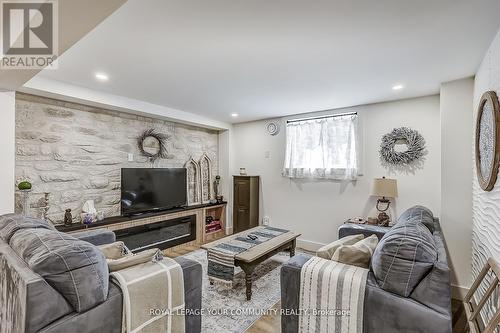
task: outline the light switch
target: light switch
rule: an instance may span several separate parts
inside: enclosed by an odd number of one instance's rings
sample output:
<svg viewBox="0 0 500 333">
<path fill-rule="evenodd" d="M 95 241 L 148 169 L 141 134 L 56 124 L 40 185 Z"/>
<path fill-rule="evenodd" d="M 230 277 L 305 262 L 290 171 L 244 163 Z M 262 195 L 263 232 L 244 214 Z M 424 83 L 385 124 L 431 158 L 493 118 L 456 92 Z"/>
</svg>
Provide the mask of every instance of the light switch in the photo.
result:
<svg viewBox="0 0 500 333">
<path fill-rule="evenodd" d="M 134 154 L 130 153 L 128 153 L 128 160 L 129 162 L 133 162 L 134 160 Z"/>
<path fill-rule="evenodd" d="M 265 154 L 264 155 L 266 159 L 270 158 L 270 151 L 265 151 Z"/>
<path fill-rule="evenodd" d="M 265 226 L 268 226 L 270 222 L 270 218 L 268 216 L 264 216 L 262 220 L 262 224 Z"/>
</svg>

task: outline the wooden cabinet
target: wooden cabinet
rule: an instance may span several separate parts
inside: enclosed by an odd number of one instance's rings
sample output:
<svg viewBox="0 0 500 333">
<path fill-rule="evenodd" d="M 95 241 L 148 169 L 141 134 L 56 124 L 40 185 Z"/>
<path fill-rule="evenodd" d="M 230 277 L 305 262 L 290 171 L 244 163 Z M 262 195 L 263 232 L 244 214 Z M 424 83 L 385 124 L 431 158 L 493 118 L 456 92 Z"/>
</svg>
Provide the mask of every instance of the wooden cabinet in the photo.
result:
<svg viewBox="0 0 500 333">
<path fill-rule="evenodd" d="M 240 232 L 259 225 L 259 188 L 260 176 L 234 176 L 233 207 L 233 233 Z"/>
</svg>

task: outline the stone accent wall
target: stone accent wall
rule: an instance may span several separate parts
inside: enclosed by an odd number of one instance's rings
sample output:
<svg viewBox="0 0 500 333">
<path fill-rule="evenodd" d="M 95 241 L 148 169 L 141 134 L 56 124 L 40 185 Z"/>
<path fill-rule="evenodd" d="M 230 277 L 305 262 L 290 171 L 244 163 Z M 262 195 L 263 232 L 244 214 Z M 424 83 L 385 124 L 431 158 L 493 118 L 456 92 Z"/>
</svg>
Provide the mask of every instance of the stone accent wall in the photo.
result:
<svg viewBox="0 0 500 333">
<path fill-rule="evenodd" d="M 30 216 L 44 217 L 56 224 L 63 222 L 65 209 L 70 208 L 75 222 L 79 222 L 82 204 L 87 200 L 94 199 L 98 211 L 103 211 L 106 217 L 120 215 L 120 170 L 124 167 L 182 167 L 191 157 L 198 161 L 204 152 L 212 159 L 213 176 L 218 173 L 218 131 L 210 130 L 157 119 L 66 102 L 35 96 L 17 93 L 16 98 L 16 179 L 27 178 L 33 183 L 33 191 L 29 194 Z M 153 166 L 146 157 L 140 155 L 136 142 L 137 137 L 147 128 L 154 128 L 159 132 L 167 135 L 167 158 L 155 161 Z M 20 212 L 22 205 L 22 195 L 16 192 L 16 211 Z M 134 154 L 134 162 L 128 162 L 128 153 Z"/>
</svg>

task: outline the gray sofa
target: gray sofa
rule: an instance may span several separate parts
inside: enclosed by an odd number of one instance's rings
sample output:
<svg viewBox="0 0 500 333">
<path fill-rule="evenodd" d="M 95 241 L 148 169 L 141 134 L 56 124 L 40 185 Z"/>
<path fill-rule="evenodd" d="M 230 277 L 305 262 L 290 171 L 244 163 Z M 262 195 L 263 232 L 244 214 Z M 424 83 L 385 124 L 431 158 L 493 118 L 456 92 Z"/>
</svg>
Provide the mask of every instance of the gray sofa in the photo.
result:
<svg viewBox="0 0 500 333">
<path fill-rule="evenodd" d="M 450 275 L 444 241 L 440 228 L 438 219 L 434 218 L 429 210 L 420 206 L 415 206 L 406 211 L 399 217 L 398 221 L 382 238 L 373 254 L 364 297 L 363 332 L 368 333 L 419 332 L 452 333 Z M 310 255 L 298 254 L 281 267 L 281 304 L 283 309 L 291 310 L 281 317 L 282 333 L 298 332 L 299 318 L 296 314 L 299 306 L 300 275 L 302 266 L 310 259 Z"/>
<path fill-rule="evenodd" d="M 122 332 L 122 294 L 120 288 L 110 281 L 105 258 L 95 246 L 115 242 L 114 232 L 102 230 L 87 231 L 70 235 L 57 232 L 50 223 L 13 214 L 0 216 L 0 333 L 15 332 L 42 332 L 46 333 L 67 332 Z M 181 257 L 174 259 L 181 265 L 184 276 L 185 304 L 189 314 L 185 316 L 186 332 L 201 332 L 201 323 L 202 271 L 201 265 L 193 261 Z M 58 267 L 61 263 L 66 266 Z"/>
</svg>

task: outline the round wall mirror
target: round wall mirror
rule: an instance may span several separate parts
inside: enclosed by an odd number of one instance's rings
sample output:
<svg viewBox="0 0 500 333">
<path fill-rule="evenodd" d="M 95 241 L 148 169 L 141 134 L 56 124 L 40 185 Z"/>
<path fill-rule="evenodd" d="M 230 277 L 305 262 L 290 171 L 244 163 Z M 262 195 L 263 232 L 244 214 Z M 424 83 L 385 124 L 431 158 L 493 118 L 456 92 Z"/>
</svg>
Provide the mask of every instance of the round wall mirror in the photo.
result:
<svg viewBox="0 0 500 333">
<path fill-rule="evenodd" d="M 153 129 L 148 129 L 138 138 L 137 143 L 141 154 L 149 158 L 153 161 L 159 158 L 163 158 L 167 156 L 167 153 L 165 145 L 166 136 L 163 134 L 157 132 Z"/>
<path fill-rule="evenodd" d="M 500 107 L 497 95 L 494 91 L 489 91 L 484 93 L 479 104 L 476 125 L 475 152 L 476 166 L 476 171 L 479 184 L 483 190 L 488 191 L 492 190 L 496 182 L 500 159 L 500 155 L 498 151 L 500 139 Z"/>
<path fill-rule="evenodd" d="M 147 153 L 153 156 L 158 154 L 160 151 L 160 142 L 156 137 L 150 136 L 146 136 L 148 137 L 145 137 L 142 143 L 143 150 Z"/>
</svg>

